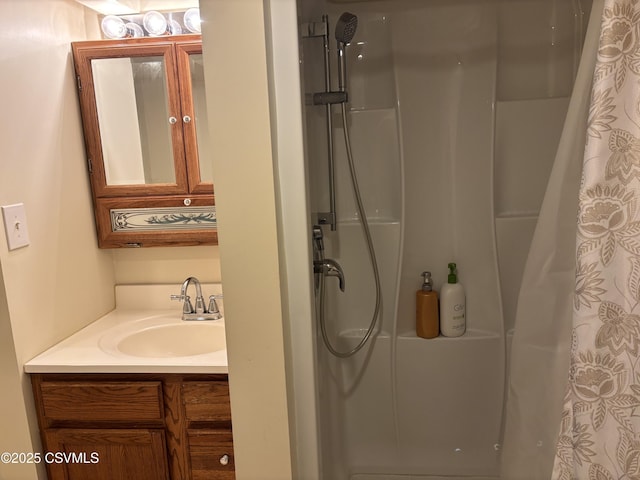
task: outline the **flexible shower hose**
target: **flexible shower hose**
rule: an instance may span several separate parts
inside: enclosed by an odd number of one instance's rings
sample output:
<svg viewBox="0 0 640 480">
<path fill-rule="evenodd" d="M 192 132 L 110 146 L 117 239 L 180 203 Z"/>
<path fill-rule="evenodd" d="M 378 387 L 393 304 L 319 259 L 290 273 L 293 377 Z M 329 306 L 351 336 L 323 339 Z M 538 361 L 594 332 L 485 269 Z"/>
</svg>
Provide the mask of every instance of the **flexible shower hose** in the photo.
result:
<svg viewBox="0 0 640 480">
<path fill-rule="evenodd" d="M 347 358 L 352 356 L 362 349 L 372 335 L 379 314 L 381 299 L 381 290 L 380 279 L 374 247 L 358 184 L 351 147 L 349 132 L 347 122 L 346 104 L 342 102 L 341 107 L 345 144 L 350 173 L 351 180 L 361 225 L 365 236 L 374 275 L 376 294 L 375 306 L 371 321 L 367 331 L 359 343 L 352 349 L 345 352 L 338 351 L 331 343 L 327 335 L 324 305 L 324 275 L 320 274 L 319 289 L 319 321 L 323 340 L 330 353 L 339 358 Z M 324 263 L 324 255 L 320 250 L 321 259 Z"/>
</svg>

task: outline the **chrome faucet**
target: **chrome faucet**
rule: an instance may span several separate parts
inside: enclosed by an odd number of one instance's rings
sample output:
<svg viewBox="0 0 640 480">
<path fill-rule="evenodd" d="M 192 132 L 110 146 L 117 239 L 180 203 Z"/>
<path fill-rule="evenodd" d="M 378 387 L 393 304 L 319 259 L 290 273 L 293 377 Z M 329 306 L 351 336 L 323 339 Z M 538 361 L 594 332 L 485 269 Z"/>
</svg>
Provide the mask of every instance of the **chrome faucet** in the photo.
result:
<svg viewBox="0 0 640 480">
<path fill-rule="evenodd" d="M 182 284 L 180 295 L 171 295 L 171 300 L 176 300 L 183 301 L 182 320 L 216 320 L 222 317 L 215 299 L 222 298 L 222 295 L 211 295 L 209 298 L 209 305 L 205 308 L 205 303 L 200 282 L 196 277 L 188 277 Z M 195 309 L 192 304 L 190 298 L 187 294 L 188 287 L 192 282 L 195 286 L 196 292 Z"/>
</svg>

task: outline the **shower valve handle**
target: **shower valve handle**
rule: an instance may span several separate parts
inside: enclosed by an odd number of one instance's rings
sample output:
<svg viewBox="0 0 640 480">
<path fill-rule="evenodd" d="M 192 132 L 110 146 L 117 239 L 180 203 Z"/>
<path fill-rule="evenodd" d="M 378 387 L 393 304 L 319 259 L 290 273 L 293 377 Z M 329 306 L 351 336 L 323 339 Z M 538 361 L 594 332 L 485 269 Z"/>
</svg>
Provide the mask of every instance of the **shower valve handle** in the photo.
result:
<svg viewBox="0 0 640 480">
<path fill-rule="evenodd" d="M 345 288 L 345 283 L 344 274 L 342 269 L 338 262 L 332 259 L 324 259 L 322 260 L 315 260 L 313 264 L 314 266 L 314 273 L 318 273 L 327 276 L 333 276 L 338 277 L 339 281 L 339 286 L 340 290 L 344 292 Z"/>
</svg>

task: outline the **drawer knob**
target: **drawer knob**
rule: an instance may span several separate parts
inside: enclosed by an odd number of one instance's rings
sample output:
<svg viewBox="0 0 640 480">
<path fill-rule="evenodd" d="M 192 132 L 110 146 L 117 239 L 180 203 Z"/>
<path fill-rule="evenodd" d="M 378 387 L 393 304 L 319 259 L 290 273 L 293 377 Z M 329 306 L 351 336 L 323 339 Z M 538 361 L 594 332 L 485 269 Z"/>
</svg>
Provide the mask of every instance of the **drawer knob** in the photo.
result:
<svg viewBox="0 0 640 480">
<path fill-rule="evenodd" d="M 230 458 L 229 455 L 226 454 L 219 458 L 219 460 L 221 465 L 228 465 L 229 463 Z"/>
</svg>

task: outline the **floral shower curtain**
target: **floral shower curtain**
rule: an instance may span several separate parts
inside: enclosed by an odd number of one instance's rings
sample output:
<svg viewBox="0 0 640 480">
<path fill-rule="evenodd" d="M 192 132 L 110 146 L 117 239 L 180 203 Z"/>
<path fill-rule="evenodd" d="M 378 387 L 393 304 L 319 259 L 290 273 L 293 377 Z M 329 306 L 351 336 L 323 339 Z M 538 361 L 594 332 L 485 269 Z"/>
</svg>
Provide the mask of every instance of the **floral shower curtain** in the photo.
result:
<svg viewBox="0 0 640 480">
<path fill-rule="evenodd" d="M 571 324 L 576 273 L 575 265 L 576 215 L 585 147 L 588 116 L 604 0 L 594 0 L 592 7 L 581 58 L 561 137 L 526 264 L 519 295 L 514 334 L 510 350 L 510 366 L 504 431 L 501 455 L 500 478 L 506 480 L 544 480 L 550 478 L 553 470 L 564 395 L 569 367 Z"/>
<path fill-rule="evenodd" d="M 574 299 L 571 363 L 552 478 L 556 480 L 583 479 L 587 480 L 640 479 L 640 1 L 605 0 L 589 113 L 577 223 L 576 284 Z"/>
</svg>

